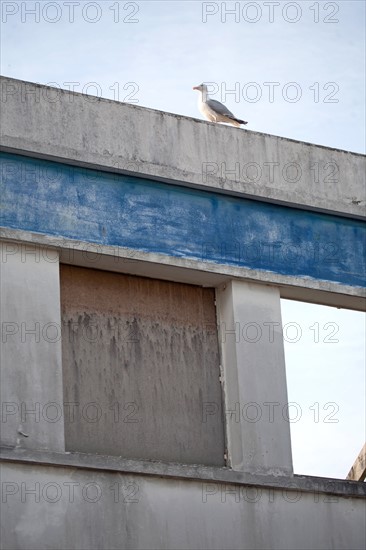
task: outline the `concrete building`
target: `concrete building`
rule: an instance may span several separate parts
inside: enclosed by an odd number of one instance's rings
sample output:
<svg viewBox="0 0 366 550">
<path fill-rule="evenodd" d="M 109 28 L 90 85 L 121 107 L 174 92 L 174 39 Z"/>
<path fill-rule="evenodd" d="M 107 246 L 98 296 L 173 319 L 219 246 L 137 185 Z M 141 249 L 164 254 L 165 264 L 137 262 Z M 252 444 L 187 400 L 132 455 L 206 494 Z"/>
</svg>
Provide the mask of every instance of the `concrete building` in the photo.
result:
<svg viewBox="0 0 366 550">
<path fill-rule="evenodd" d="M 300 549 L 360 549 L 365 547 L 365 483 L 293 474 L 280 301 L 281 297 L 358 310 L 365 308 L 365 157 L 357 154 L 276 137 L 2 77 L 1 176 L 3 206 L 1 223 L 2 417 L 2 549 L 9 549 Z"/>
</svg>

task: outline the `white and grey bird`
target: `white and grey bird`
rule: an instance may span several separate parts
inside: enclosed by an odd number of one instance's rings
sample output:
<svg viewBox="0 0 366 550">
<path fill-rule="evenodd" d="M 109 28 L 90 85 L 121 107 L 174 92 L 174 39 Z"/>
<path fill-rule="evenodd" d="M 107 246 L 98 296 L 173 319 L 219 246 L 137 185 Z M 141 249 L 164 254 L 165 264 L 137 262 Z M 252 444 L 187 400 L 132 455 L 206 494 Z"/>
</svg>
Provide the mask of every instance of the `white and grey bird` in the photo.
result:
<svg viewBox="0 0 366 550">
<path fill-rule="evenodd" d="M 198 90 L 200 93 L 198 103 L 199 109 L 202 115 L 208 120 L 214 122 L 222 122 L 231 124 L 237 127 L 248 124 L 247 122 L 240 119 L 236 118 L 232 112 L 227 109 L 227 107 L 218 101 L 209 98 L 207 86 L 205 84 L 201 84 L 198 86 L 193 87 L 194 90 Z"/>
</svg>

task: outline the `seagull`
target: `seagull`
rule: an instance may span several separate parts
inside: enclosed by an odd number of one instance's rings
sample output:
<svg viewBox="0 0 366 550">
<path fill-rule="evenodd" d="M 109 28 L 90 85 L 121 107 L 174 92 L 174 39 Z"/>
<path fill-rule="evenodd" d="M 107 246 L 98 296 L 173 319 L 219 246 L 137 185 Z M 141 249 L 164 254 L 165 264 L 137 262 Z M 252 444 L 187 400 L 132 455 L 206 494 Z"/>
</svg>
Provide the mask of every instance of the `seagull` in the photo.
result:
<svg viewBox="0 0 366 550">
<path fill-rule="evenodd" d="M 241 124 L 246 125 L 247 122 L 239 119 L 234 116 L 223 104 L 218 101 L 209 98 L 207 90 L 207 86 L 205 84 L 201 84 L 198 86 L 193 87 L 193 90 L 198 90 L 200 94 L 198 102 L 199 109 L 203 116 L 208 120 L 214 122 L 222 122 L 231 124 L 239 128 Z"/>
</svg>

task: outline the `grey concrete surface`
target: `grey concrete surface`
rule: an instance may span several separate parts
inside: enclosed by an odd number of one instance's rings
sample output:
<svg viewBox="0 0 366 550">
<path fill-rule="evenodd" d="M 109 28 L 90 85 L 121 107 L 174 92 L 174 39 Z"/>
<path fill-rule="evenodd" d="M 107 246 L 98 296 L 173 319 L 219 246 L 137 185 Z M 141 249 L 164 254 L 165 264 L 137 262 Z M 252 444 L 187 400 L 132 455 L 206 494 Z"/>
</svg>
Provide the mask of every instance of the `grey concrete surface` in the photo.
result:
<svg viewBox="0 0 366 550">
<path fill-rule="evenodd" d="M 2 104 L 1 147 L 8 151 L 80 165 L 144 176 L 154 179 L 203 188 L 269 201 L 360 217 L 365 216 L 366 195 L 365 178 L 365 156 L 243 129 L 232 128 L 178 115 L 67 91 L 9 78 L 1 77 Z"/>
<path fill-rule="evenodd" d="M 291 474 L 293 470 L 291 449 L 290 428 L 287 406 L 288 402 L 281 311 L 279 288 L 238 281 L 234 281 L 221 285 L 216 289 L 219 342 L 221 350 L 226 416 L 226 426 L 229 464 L 233 469 L 256 473 L 261 471 L 282 474 Z"/>
<path fill-rule="evenodd" d="M 366 484 L 351 480 L 345 480 L 312 476 L 292 475 L 255 474 L 246 472 L 240 472 L 227 467 L 212 467 L 203 465 L 170 463 L 153 460 L 133 460 L 115 456 L 72 452 L 61 453 L 3 446 L 0 450 L 0 458 L 5 463 L 17 463 L 27 465 L 35 465 L 69 467 L 85 470 L 113 472 L 151 476 L 164 477 L 168 479 L 173 479 L 215 482 L 227 484 L 236 484 L 250 486 L 258 486 L 306 492 L 345 497 L 366 498 Z"/>
<path fill-rule="evenodd" d="M 305 550 L 334 549 L 361 550 L 365 543 L 365 499 L 325 495 L 314 492 L 304 492 L 294 486 L 273 488 L 195 480 L 169 479 L 141 475 L 60 467 L 50 467 L 34 464 L 18 464 L 9 462 L 3 465 L 2 477 L 3 499 L 2 510 L 3 520 L 7 527 L 3 534 L 1 545 L 2 550 L 65 549 L 83 550 L 92 549 L 239 549 L 255 550 L 272 549 Z"/>
<path fill-rule="evenodd" d="M 2 331 L 1 354 L 1 395 L 2 407 L 1 440 L 3 444 L 35 449 L 64 450 L 64 433 L 63 416 L 54 422 L 59 415 L 63 398 L 61 351 L 61 326 L 58 253 L 54 250 L 40 249 L 31 245 L 21 248 L 0 242 L 1 296 L 1 321 Z"/>
</svg>

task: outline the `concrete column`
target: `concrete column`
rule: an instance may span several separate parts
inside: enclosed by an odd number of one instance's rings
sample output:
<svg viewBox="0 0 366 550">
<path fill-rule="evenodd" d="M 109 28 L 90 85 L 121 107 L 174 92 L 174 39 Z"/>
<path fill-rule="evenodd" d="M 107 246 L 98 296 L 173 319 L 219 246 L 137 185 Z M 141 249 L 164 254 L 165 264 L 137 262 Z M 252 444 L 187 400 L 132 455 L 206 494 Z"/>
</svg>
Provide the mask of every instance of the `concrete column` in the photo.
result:
<svg viewBox="0 0 366 550">
<path fill-rule="evenodd" d="M 236 470 L 256 473 L 293 474 L 289 420 L 288 420 L 286 375 L 279 288 L 234 280 L 217 288 L 217 308 L 222 364 L 228 459 L 229 465 Z"/>
<path fill-rule="evenodd" d="M 59 258 L 55 251 L 35 245 L 0 242 L 1 262 L 1 323 L 2 331 L 1 354 L 1 393 L 2 409 L 1 444 L 32 449 L 46 449 L 56 451 L 64 451 L 64 430 L 61 343 L 60 291 L 59 282 Z"/>
</svg>

